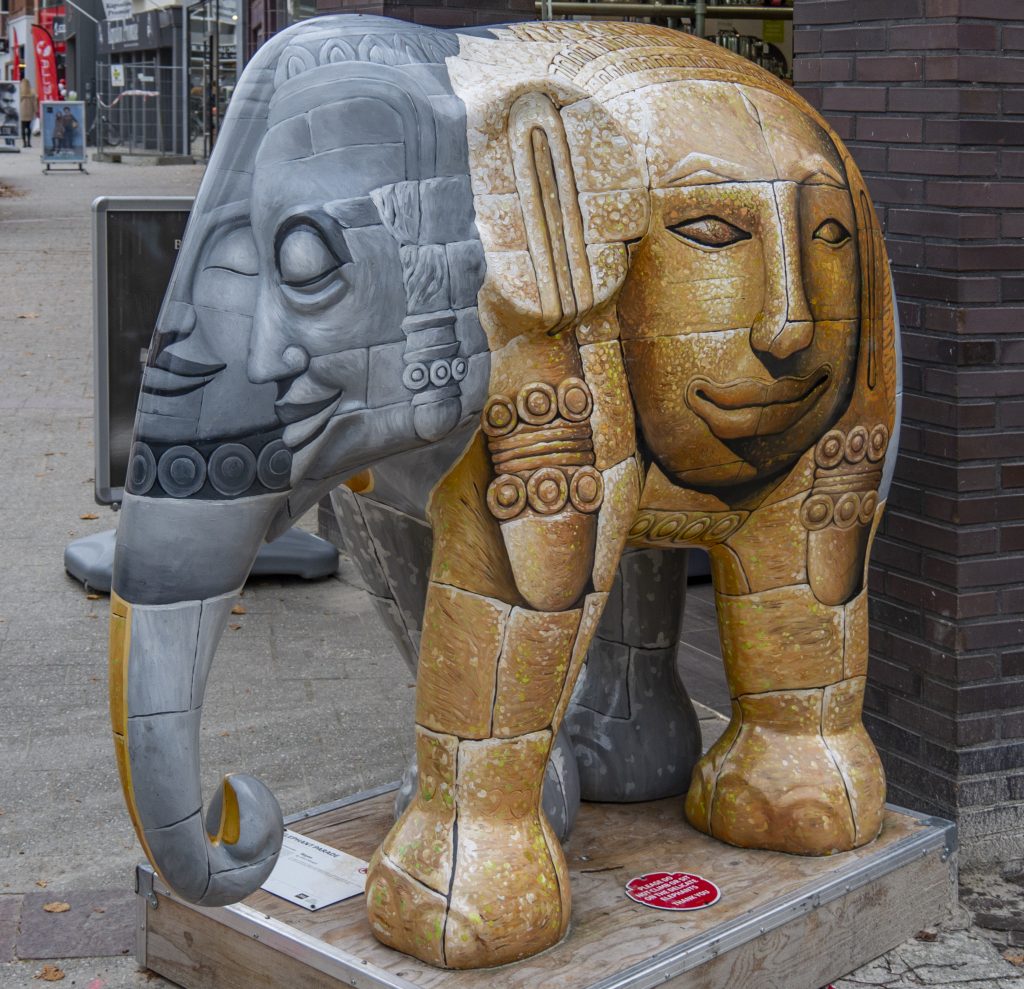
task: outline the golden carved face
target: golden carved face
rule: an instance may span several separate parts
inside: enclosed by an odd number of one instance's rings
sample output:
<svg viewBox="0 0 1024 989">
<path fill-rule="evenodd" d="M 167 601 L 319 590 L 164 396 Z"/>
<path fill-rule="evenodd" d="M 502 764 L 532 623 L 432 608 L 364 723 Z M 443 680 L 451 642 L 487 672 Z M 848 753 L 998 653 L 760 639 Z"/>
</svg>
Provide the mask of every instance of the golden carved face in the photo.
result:
<svg viewBox="0 0 1024 989">
<path fill-rule="evenodd" d="M 853 384 L 859 328 L 860 270 L 853 207 L 842 163 L 829 137 L 813 121 L 780 97 L 730 83 L 670 83 L 623 97 L 620 112 L 629 114 L 631 98 L 646 104 L 644 131 L 652 193 L 651 228 L 646 238 L 631 247 L 631 265 L 620 299 L 619 313 L 626 366 L 647 446 L 664 471 L 680 484 L 716 490 L 780 472 L 814 444 L 842 412 Z"/>
</svg>

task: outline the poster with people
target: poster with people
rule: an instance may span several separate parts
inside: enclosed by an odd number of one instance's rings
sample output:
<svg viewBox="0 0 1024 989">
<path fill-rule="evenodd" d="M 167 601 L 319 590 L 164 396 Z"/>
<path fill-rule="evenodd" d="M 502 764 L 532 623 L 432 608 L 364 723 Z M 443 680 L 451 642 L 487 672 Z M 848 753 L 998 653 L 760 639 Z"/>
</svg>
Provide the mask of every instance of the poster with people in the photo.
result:
<svg viewBox="0 0 1024 989">
<path fill-rule="evenodd" d="M 44 101 L 40 103 L 41 111 L 43 146 L 42 162 L 50 164 L 61 163 L 81 163 L 86 161 L 85 144 L 85 102 Z"/>
<path fill-rule="evenodd" d="M 0 86 L 0 151 L 7 152 L 20 152 L 19 142 L 20 131 L 18 83 L 11 81 L 1 81 Z"/>
</svg>

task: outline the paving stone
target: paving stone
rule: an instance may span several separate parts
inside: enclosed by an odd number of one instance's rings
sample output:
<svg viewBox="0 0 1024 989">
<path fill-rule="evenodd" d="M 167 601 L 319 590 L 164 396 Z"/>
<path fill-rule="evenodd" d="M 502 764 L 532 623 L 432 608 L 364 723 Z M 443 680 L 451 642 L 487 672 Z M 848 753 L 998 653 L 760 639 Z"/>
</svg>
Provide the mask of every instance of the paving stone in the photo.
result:
<svg viewBox="0 0 1024 989">
<path fill-rule="evenodd" d="M 87 957 L 111 957 L 129 954 L 134 948 L 135 896 L 129 889 L 66 891 L 57 891 L 25 895 L 22 903 L 20 929 L 17 940 L 16 954 L 19 959 L 41 959 Z M 49 913 L 44 910 L 44 905 L 56 901 L 70 903 L 70 909 L 62 913 Z"/>
<path fill-rule="evenodd" d="M 22 899 L 21 895 L 2 895 L 0 899 L 0 962 L 9 961 L 15 957 L 15 950 Z"/>
</svg>

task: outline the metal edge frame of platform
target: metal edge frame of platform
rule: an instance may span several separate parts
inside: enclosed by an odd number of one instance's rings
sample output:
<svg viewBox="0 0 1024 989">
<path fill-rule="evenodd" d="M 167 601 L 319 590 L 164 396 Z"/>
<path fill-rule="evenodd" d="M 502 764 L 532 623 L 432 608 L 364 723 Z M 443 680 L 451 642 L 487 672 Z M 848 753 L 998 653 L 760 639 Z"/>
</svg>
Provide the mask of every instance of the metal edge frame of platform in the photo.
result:
<svg viewBox="0 0 1024 989">
<path fill-rule="evenodd" d="M 957 852 L 957 827 L 952 821 L 920 814 L 888 803 L 888 809 L 915 818 L 923 830 L 894 844 L 875 860 L 853 863 L 803 887 L 798 893 L 780 897 L 759 910 L 740 916 L 660 952 L 643 962 L 591 983 L 586 989 L 653 989 L 851 893 L 937 851 L 945 863 Z M 243 904 L 212 908 L 200 907 L 183 900 L 166 887 L 148 864 L 141 864 L 136 871 L 137 915 L 135 956 L 140 966 L 147 967 L 147 938 L 149 911 L 156 908 L 162 896 L 219 924 L 256 941 L 320 973 L 354 989 L 421 989 L 414 983 Z M 399 789 L 396 781 L 285 817 L 286 826 Z"/>
</svg>

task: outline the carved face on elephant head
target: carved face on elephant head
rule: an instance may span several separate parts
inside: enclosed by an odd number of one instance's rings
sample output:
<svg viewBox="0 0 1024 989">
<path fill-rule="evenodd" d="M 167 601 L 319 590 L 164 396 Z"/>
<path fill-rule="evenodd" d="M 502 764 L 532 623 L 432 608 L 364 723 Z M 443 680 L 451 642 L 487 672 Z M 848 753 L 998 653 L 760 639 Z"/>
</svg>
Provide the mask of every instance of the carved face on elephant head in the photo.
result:
<svg viewBox="0 0 1024 989">
<path fill-rule="evenodd" d="M 833 142 L 817 123 L 777 95 L 731 84 L 705 82 L 657 86 L 620 98 L 617 115 L 646 123 L 652 206 L 650 233 L 635 249 L 619 309 L 624 353 L 643 432 L 659 465 L 678 483 L 716 491 L 770 478 L 793 464 L 835 422 L 850 398 L 859 339 L 860 269 L 854 211 L 844 165 Z M 647 113 L 636 112 L 642 99 Z"/>
</svg>

